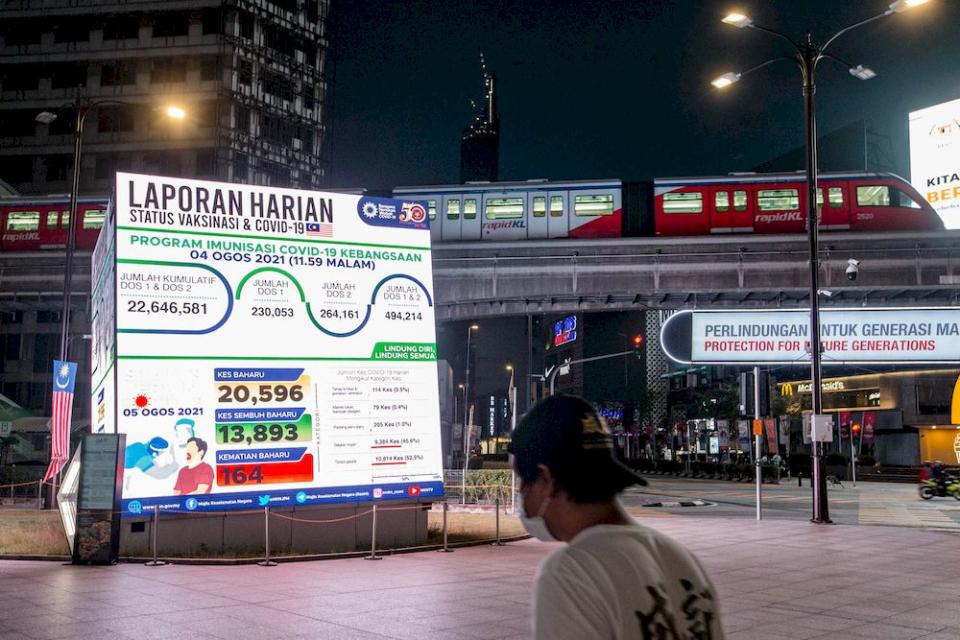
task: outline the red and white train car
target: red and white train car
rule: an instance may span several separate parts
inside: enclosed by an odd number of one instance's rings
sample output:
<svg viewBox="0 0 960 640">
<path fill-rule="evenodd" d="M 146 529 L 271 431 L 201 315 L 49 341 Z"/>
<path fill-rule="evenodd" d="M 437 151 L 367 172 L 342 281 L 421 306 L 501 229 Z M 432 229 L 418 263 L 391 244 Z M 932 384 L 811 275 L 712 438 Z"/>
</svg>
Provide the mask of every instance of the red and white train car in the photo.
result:
<svg viewBox="0 0 960 640">
<path fill-rule="evenodd" d="M 64 196 L 48 197 L 17 196 L 0 199 L 0 250 L 5 252 L 28 251 L 47 249 L 60 249 L 65 248 L 70 221 L 70 199 Z M 80 249 L 93 249 L 106 215 L 109 200 L 101 198 L 80 198 L 77 203 L 78 223 L 76 231 L 76 247 Z"/>
</svg>

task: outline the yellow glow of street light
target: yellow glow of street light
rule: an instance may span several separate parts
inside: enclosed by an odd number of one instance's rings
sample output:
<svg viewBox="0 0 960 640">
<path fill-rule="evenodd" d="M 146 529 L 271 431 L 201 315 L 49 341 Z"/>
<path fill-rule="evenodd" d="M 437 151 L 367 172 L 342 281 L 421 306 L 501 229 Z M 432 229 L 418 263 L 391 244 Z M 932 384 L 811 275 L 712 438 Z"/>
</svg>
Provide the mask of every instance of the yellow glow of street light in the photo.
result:
<svg viewBox="0 0 960 640">
<path fill-rule="evenodd" d="M 740 74 L 732 72 L 728 72 L 712 80 L 711 83 L 716 89 L 722 89 L 731 85 L 740 79 Z"/>
<path fill-rule="evenodd" d="M 476 324 L 474 324 L 470 326 L 471 331 L 472 330 L 478 330 L 479 328 L 480 327 Z"/>
<path fill-rule="evenodd" d="M 511 364 L 507 364 L 505 368 L 506 371 L 513 371 L 513 367 Z"/>
<path fill-rule="evenodd" d="M 898 0 L 892 3 L 889 7 L 890 12 L 900 13 L 904 11 L 926 3 L 930 0 Z"/>
<path fill-rule="evenodd" d="M 752 21 L 749 17 L 743 14 L 735 12 L 732 12 L 722 19 L 723 23 L 739 28 L 743 28 L 751 25 Z"/>
<path fill-rule="evenodd" d="M 172 105 L 166 108 L 165 112 L 167 116 L 173 119 L 180 120 L 185 119 L 186 115 L 186 111 L 182 108 L 178 106 Z"/>
</svg>

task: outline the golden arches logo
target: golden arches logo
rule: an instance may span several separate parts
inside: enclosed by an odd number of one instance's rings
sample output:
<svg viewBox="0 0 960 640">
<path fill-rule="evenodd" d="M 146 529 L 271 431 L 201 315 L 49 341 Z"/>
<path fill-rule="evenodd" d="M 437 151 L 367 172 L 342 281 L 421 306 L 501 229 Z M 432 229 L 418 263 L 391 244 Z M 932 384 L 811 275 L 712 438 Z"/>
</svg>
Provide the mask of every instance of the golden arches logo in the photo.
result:
<svg viewBox="0 0 960 640">
<path fill-rule="evenodd" d="M 960 377 L 958 377 L 953 393 L 951 407 L 951 422 L 956 425 L 960 425 Z"/>
</svg>

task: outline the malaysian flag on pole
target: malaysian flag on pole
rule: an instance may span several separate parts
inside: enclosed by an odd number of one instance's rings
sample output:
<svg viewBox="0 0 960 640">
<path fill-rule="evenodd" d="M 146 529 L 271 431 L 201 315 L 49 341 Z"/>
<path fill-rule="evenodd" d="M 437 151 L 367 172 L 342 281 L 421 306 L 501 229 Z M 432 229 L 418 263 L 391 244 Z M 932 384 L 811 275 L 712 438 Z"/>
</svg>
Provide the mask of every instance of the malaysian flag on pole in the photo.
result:
<svg viewBox="0 0 960 640">
<path fill-rule="evenodd" d="M 44 478 L 45 482 L 49 481 L 57 475 L 63 467 L 69 457 L 70 431 L 75 381 L 77 368 L 77 363 L 54 360 L 51 431 L 51 452 L 50 463 Z"/>
</svg>

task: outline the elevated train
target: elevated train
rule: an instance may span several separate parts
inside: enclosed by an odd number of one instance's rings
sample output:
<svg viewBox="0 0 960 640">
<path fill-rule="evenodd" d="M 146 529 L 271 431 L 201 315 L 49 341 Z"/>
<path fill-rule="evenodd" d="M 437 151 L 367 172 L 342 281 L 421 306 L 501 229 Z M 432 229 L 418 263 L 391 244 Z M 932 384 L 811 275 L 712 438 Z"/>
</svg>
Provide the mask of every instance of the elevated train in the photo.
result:
<svg viewBox="0 0 960 640">
<path fill-rule="evenodd" d="M 471 183 L 456 185 L 398 187 L 393 192 L 394 197 L 427 202 L 433 242 L 566 238 L 673 237 L 739 233 L 772 234 L 804 233 L 807 195 L 803 173 L 784 174 L 746 174 L 707 178 L 662 178 L 649 181 L 596 180 Z M 911 185 L 897 175 L 880 173 L 826 173 L 819 177 L 818 203 L 821 207 L 821 230 L 878 231 L 932 231 L 944 228 L 939 216 Z M 0 251 L 9 252 L 64 248 L 69 226 L 69 199 L 64 196 L 39 197 L 22 196 L 0 198 Z M 78 200 L 77 248 L 93 249 L 108 206 L 108 197 L 85 197 Z"/>
<path fill-rule="evenodd" d="M 393 190 L 393 197 L 426 201 L 430 213 L 432 238 L 435 242 L 559 238 L 605 238 L 647 236 L 669 237 L 737 233 L 774 234 L 804 233 L 806 220 L 807 195 L 803 173 L 780 174 L 745 174 L 707 178 L 662 178 L 644 182 L 630 182 L 618 180 L 497 182 L 454 185 L 398 187 Z M 828 173 L 819 175 L 818 203 L 821 207 L 820 229 L 859 231 L 932 231 L 944 228 L 936 212 L 909 183 L 896 175 L 880 173 Z"/>
</svg>

